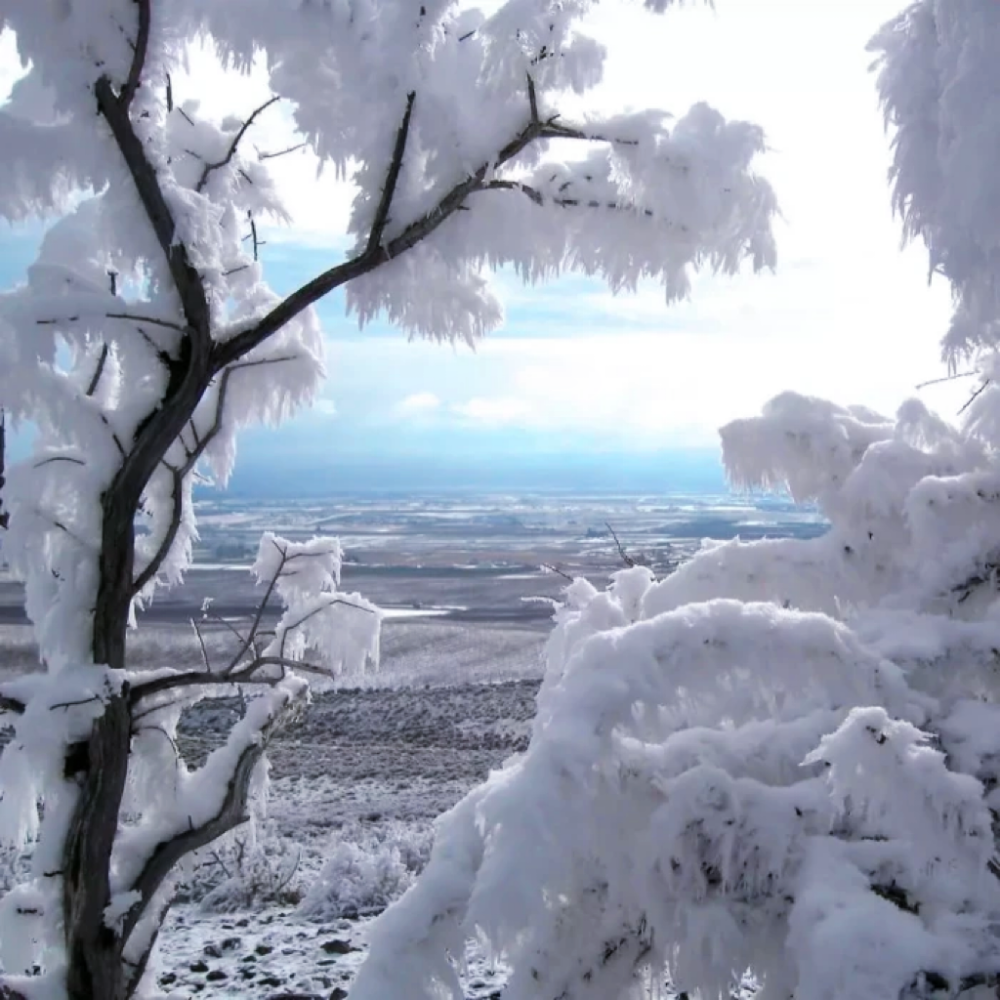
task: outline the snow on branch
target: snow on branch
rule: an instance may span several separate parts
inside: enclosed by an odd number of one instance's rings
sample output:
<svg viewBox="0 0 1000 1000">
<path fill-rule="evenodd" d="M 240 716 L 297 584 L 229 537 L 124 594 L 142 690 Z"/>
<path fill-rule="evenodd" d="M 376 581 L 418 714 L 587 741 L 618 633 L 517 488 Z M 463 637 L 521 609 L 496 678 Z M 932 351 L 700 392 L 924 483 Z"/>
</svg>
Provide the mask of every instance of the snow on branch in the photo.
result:
<svg viewBox="0 0 1000 1000">
<path fill-rule="evenodd" d="M 993 119 L 1000 96 L 1000 80 L 994 55 L 1000 42 L 1000 10 L 988 0 L 949 5 L 917 0 L 881 27 L 868 46 L 876 55 L 877 85 L 887 128 L 892 130 L 892 199 L 907 238 L 921 240 L 928 253 L 929 274 L 940 274 L 951 284 L 955 299 L 954 316 L 942 344 L 945 356 L 953 365 L 1000 344 L 1000 285 L 996 265 L 1000 239 L 989 221 L 1000 198 L 1000 182 L 990 168 L 998 149 Z"/>
<path fill-rule="evenodd" d="M 225 155 L 221 160 L 205 164 L 202 174 L 195 187 L 196 192 L 203 191 L 212 173 L 229 165 L 235 155 L 241 140 L 259 115 L 269 107 L 280 100 L 280 96 L 273 96 L 256 108 L 240 127 L 234 136 Z"/>
<path fill-rule="evenodd" d="M 124 833 L 119 841 L 119 892 L 138 894 L 138 899 L 122 920 L 121 935 L 127 940 L 150 901 L 179 860 L 248 820 L 247 806 L 252 774 L 261 759 L 270 738 L 289 710 L 304 699 L 308 688 L 301 679 L 285 678 L 271 692 L 251 701 L 243 720 L 234 727 L 225 746 L 213 752 L 201 769 L 192 774 L 172 806 L 174 830 L 170 830 L 170 817 L 157 816 L 158 822 L 147 821 Z"/>
<path fill-rule="evenodd" d="M 129 697 L 138 715 L 145 716 L 173 703 L 158 701 L 156 697 L 167 692 L 209 687 L 230 690 L 242 685 L 272 687 L 281 683 L 291 671 L 332 678 L 344 671 L 359 671 L 378 658 L 379 609 L 357 595 L 341 595 L 338 588 L 342 553 L 338 540 L 320 537 L 304 543 L 294 543 L 268 533 L 263 537 L 253 573 L 266 589 L 245 633 L 230 625 L 240 645 L 222 669 L 213 670 L 202 642 L 205 670 L 144 672 L 133 675 Z M 275 628 L 264 629 L 265 616 L 273 612 L 272 598 L 279 597 L 285 607 Z M 309 650 L 318 655 L 312 663 L 304 658 Z"/>
</svg>

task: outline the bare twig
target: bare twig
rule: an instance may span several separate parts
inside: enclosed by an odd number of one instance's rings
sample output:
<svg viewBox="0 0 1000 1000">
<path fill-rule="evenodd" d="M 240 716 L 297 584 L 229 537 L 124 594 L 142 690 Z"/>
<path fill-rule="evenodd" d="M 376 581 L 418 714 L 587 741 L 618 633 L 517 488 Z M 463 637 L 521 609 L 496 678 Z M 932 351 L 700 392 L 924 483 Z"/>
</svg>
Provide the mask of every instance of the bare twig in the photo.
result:
<svg viewBox="0 0 1000 1000">
<path fill-rule="evenodd" d="M 609 522 L 605 522 L 607 527 L 613 538 L 621 558 L 627 568 L 633 568 L 636 564 L 633 558 L 629 556 L 620 541 L 617 535 Z"/>
<path fill-rule="evenodd" d="M 268 152 L 258 152 L 258 158 L 262 161 L 280 157 L 297 151 L 307 146 L 307 142 L 303 141 L 287 148 L 281 150 Z"/>
<path fill-rule="evenodd" d="M 180 752 L 176 742 L 162 726 L 156 725 L 147 725 L 143 726 L 138 726 L 133 729 L 133 733 L 146 732 L 158 732 L 167 740 L 171 747 L 176 758 L 180 759 Z"/>
<path fill-rule="evenodd" d="M 226 155 L 222 160 L 206 164 L 199 180 L 196 185 L 196 191 L 200 193 L 205 187 L 212 172 L 228 165 L 236 154 L 239 143 L 259 115 L 270 106 L 280 100 L 279 96 L 275 95 L 255 109 L 233 137 Z"/>
<path fill-rule="evenodd" d="M 96 391 L 105 368 L 110 351 L 109 345 L 105 342 L 102 346 L 97 365 L 86 391 L 86 397 L 92 397 Z"/>
<path fill-rule="evenodd" d="M 914 387 L 917 391 L 929 386 L 964 378 L 980 375 L 981 373 L 977 371 L 970 371 L 968 372 L 952 374 L 945 376 L 928 380 L 918 384 Z"/>
<path fill-rule="evenodd" d="M 992 383 L 992 379 L 985 379 L 981 385 L 971 394 L 969 398 L 958 411 L 958 415 L 962 415 L 972 404 Z"/>
<path fill-rule="evenodd" d="M 107 318 L 129 320 L 169 328 L 181 333 L 185 333 L 188 331 L 184 327 L 177 323 L 160 318 L 151 316 L 131 313 L 109 313 L 104 314 Z"/>
<path fill-rule="evenodd" d="M 225 673 L 230 673 L 235 669 L 251 647 L 277 583 L 282 571 L 288 560 L 288 554 L 287 549 L 282 549 L 275 540 L 274 544 L 280 555 L 279 563 L 271 579 L 268 584 L 264 595 L 257 609 L 248 634 L 226 669 Z"/>
<path fill-rule="evenodd" d="M 529 102 L 529 110 L 531 118 L 531 122 L 536 124 L 540 123 L 535 82 L 530 72 L 527 76 L 527 83 Z"/>
<path fill-rule="evenodd" d="M 551 564 L 544 563 L 540 567 L 544 570 L 558 575 L 570 582 L 573 583 L 574 581 L 573 577 L 557 567 Z"/>
<path fill-rule="evenodd" d="M 214 850 L 209 853 L 210 860 L 222 871 L 223 875 L 227 880 L 232 878 L 232 876 L 218 851 Z"/>
<path fill-rule="evenodd" d="M 82 466 L 86 465 L 85 461 L 73 456 L 52 456 L 34 463 L 33 468 L 38 469 L 53 463 L 64 462 Z"/>
<path fill-rule="evenodd" d="M 52 704 L 49 708 L 50 712 L 56 709 L 69 709 L 69 708 L 102 701 L 98 695 L 93 695 L 86 698 L 66 701 Z"/>
<path fill-rule="evenodd" d="M 253 261 L 257 262 L 259 258 L 259 247 L 265 245 L 265 241 L 259 240 L 256 224 L 251 210 L 247 210 L 247 215 L 250 228 L 250 233 L 244 239 L 252 239 Z"/>
<path fill-rule="evenodd" d="M 0 529 L 7 529 L 9 524 L 9 513 L 5 510 L 3 495 L 3 490 L 5 482 L 6 426 L 6 415 L 4 410 L 0 409 Z"/>
<path fill-rule="evenodd" d="M 198 640 L 203 661 L 207 672 L 211 673 L 212 669 L 205 641 L 200 627 L 196 619 L 191 618 L 190 621 Z"/>
<path fill-rule="evenodd" d="M 377 207 L 369 235 L 366 253 L 372 254 L 381 247 L 384 233 L 405 153 L 415 99 L 415 92 L 411 91 L 407 95 L 405 112 L 397 132 L 392 156 L 379 203 Z"/>
<path fill-rule="evenodd" d="M 214 622 L 222 626 L 232 633 L 242 644 L 244 641 L 244 636 L 230 621 L 215 613 L 206 613 L 204 617 L 206 621 Z"/>
<path fill-rule="evenodd" d="M 288 636 L 296 629 L 300 627 L 312 618 L 334 606 L 340 605 L 352 608 L 356 610 L 371 614 L 377 613 L 371 609 L 355 604 L 340 597 L 332 597 L 328 602 L 313 609 L 283 629 L 280 650 L 281 657 L 284 657 L 286 641 Z"/>
<path fill-rule="evenodd" d="M 125 83 L 122 88 L 118 98 L 123 113 L 127 114 L 134 95 L 141 84 L 141 78 L 146 58 L 151 25 L 151 0 L 135 0 L 138 8 L 138 23 L 136 39 L 133 46 L 133 56 Z"/>
</svg>

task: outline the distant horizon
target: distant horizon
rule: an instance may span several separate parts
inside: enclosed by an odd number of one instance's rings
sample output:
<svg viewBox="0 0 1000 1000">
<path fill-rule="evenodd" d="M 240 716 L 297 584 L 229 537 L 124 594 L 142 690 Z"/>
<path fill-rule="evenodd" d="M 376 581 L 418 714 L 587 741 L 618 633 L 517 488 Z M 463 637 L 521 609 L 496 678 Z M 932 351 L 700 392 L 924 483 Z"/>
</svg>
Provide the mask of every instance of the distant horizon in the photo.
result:
<svg viewBox="0 0 1000 1000">
<path fill-rule="evenodd" d="M 730 493 L 718 449 L 680 448 L 647 453 L 590 453 L 544 452 L 473 455 L 387 455 L 383 457 L 295 451 L 264 457 L 252 452 L 238 461 L 229 484 L 224 488 L 202 487 L 198 492 L 202 497 L 305 499 L 342 493 L 434 491 L 449 492 L 504 490 L 540 490 L 571 493 L 580 491 L 718 495 Z"/>
</svg>

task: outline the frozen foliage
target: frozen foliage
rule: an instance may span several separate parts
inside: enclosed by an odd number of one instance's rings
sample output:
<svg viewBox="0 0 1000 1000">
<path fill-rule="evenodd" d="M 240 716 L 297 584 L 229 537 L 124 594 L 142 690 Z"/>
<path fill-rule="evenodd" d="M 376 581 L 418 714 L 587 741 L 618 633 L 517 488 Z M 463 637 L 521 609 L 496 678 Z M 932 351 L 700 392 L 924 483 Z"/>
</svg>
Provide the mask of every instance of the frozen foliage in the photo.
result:
<svg viewBox="0 0 1000 1000">
<path fill-rule="evenodd" d="M 583 95 L 601 80 L 605 49 L 580 27 L 589 1 L 508 0 L 486 13 L 456 0 L 242 0 L 0 0 L 0 31 L 11 31 L 26 72 L 0 113 L 0 217 L 15 223 L 40 216 L 50 225 L 22 285 L 0 295 L 0 409 L 13 424 L 35 427 L 33 456 L 8 470 L 2 488 L 4 557 L 22 580 L 46 672 L 40 680 L 3 687 L 0 710 L 16 715 L 16 735 L 1 761 L 3 833 L 33 850 L 31 878 L 3 899 L 0 939 L 20 942 L 10 971 L 39 966 L 41 975 L 6 982 L 27 997 L 124 1000 L 139 991 L 178 863 L 247 820 L 265 790 L 263 752 L 272 732 L 309 696 L 303 678 L 357 672 L 377 658 L 378 610 L 362 598 L 338 592 L 340 548 L 327 538 L 300 545 L 266 535 L 254 571 L 267 593 L 230 663 L 213 662 L 205 646 L 201 669 L 130 670 L 127 631 L 160 589 L 181 582 L 198 535 L 192 489 L 202 477 L 224 484 L 234 465 L 237 433 L 250 424 L 279 422 L 310 403 L 323 377 L 322 333 L 313 304 L 343 285 L 349 310 L 362 326 L 380 313 L 416 335 L 471 342 L 503 319 L 484 271 L 506 265 L 530 283 L 573 269 L 602 278 L 615 292 L 654 278 L 668 301 L 687 294 L 692 269 L 772 266 L 774 195 L 753 165 L 765 142 L 761 129 L 698 105 L 675 119 L 657 108 L 571 122 L 559 113 L 566 94 Z M 266 282 L 259 227 L 287 218 L 267 160 L 249 137 L 260 116 L 285 112 L 323 165 L 356 185 L 347 257 L 282 300 Z M 234 73 L 265 68 L 274 97 L 217 120 L 203 113 L 196 94 L 173 92 L 190 46 L 204 40 Z M 190 771 L 177 753 L 174 735 L 181 710 L 196 700 L 240 691 L 246 699 L 245 715 L 203 766 Z M 274 629 L 263 617 L 271 600 L 282 607 Z M 663 12 L 671 0 L 646 0 L 650 11 Z"/>
<path fill-rule="evenodd" d="M 1000 346 L 1000 278 L 1000 230 L 996 220 L 1000 194 L 1000 180 L 992 166 L 1000 152 L 1000 71 L 996 56 L 1000 43 L 1000 8 L 989 0 L 918 0 L 882 28 L 870 45 L 877 54 L 878 85 L 887 123 L 893 129 L 893 203 L 903 219 L 906 237 L 922 239 L 929 252 L 931 271 L 944 275 L 954 289 L 956 307 L 952 326 L 943 343 L 945 356 L 952 361 Z"/>
<path fill-rule="evenodd" d="M 603 592 L 582 579 L 569 586 L 553 632 L 530 746 L 440 820 L 428 869 L 373 928 L 371 954 L 351 992 L 354 1000 L 458 996 L 457 965 L 466 940 L 481 936 L 514 970 L 505 995 L 521 1000 L 620 998 L 664 983 L 706 997 L 726 997 L 749 968 L 766 996 L 819 1000 L 949 993 L 996 981 L 1000 890 L 993 829 L 1000 766 L 996 666 L 1000 637 L 996 576 L 997 460 L 971 427 L 953 429 L 912 401 L 893 419 L 786 393 L 769 403 L 760 417 L 728 425 L 721 434 L 732 480 L 745 487 L 787 486 L 798 499 L 819 502 L 832 527 L 822 538 L 710 545 L 663 581 L 641 567 L 624 569 Z"/>
<path fill-rule="evenodd" d="M 415 876 L 426 864 L 430 846 L 429 837 L 418 827 L 394 823 L 374 831 L 357 830 L 351 837 L 343 836 L 328 858 L 318 878 L 311 884 L 298 909 L 299 914 L 311 920 L 329 922 L 338 918 L 365 916 L 381 912 L 410 886 Z"/>
<path fill-rule="evenodd" d="M 439 821 L 431 862 L 409 892 L 374 924 L 370 955 L 352 990 L 352 1000 L 461 997 L 458 963 L 466 941 L 478 937 L 514 968 L 505 996 L 513 1000 L 605 1000 L 673 988 L 705 997 L 726 997 L 749 969 L 765 997 L 822 1000 L 947 996 L 995 990 L 999 981 L 1000 871 L 996 848 L 1000 754 L 997 670 L 1000 645 L 1000 390 L 997 386 L 1000 313 L 997 153 L 1000 148 L 1000 6 L 990 0 L 918 0 L 877 35 L 879 86 L 894 144 L 893 194 L 907 234 L 927 243 L 931 266 L 954 286 L 957 313 L 942 343 L 948 362 L 972 356 L 984 378 L 957 428 L 910 400 L 891 418 L 786 392 L 769 403 L 758 418 L 733 422 L 720 431 L 728 475 L 741 488 L 787 489 L 796 500 L 816 503 L 831 523 L 823 538 L 708 544 L 677 572 L 658 582 L 642 567 L 619 572 L 605 591 L 577 579 L 558 608 L 531 743 Z"/>
</svg>

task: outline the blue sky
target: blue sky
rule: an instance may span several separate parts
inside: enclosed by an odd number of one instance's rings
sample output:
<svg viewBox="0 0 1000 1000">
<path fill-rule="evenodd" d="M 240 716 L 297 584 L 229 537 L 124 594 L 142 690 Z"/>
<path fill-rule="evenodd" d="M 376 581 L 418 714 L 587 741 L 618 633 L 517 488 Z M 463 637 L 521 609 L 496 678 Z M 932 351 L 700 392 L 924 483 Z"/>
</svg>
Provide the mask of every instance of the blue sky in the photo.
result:
<svg viewBox="0 0 1000 1000">
<path fill-rule="evenodd" d="M 482 468 L 549 462 L 559 454 L 578 466 L 621 463 L 660 465 L 679 450 L 712 455 L 719 424 L 755 413 L 767 399 L 786 388 L 892 412 L 920 381 L 941 375 L 937 343 L 949 316 L 947 288 L 927 285 L 925 257 L 918 247 L 901 253 L 885 180 L 889 154 L 863 44 L 880 23 L 903 6 L 893 0 L 720 0 L 714 10 L 692 4 L 655 18 L 634 5 L 605 1 L 591 22 L 610 53 L 606 83 L 587 106 L 599 110 L 654 105 L 679 113 L 703 98 L 729 116 L 753 119 L 765 127 L 772 148 L 760 167 L 774 184 L 783 208 L 777 274 L 697 278 L 692 301 L 667 308 L 656 286 L 614 299 L 600 284 L 572 276 L 545 286 L 525 288 L 507 273 L 496 276 L 505 296 L 507 323 L 473 351 L 468 348 L 408 341 L 398 332 L 378 323 L 361 332 L 344 315 L 342 295 L 333 295 L 320 306 L 328 341 L 329 380 L 317 408 L 278 430 L 250 433 L 241 444 L 241 461 L 263 469 L 274 459 L 315 470 L 370 463 Z M 350 191 L 329 178 L 315 178 L 315 162 L 298 155 L 274 161 L 294 219 L 290 229 L 269 231 L 263 254 L 272 285 L 287 291 L 339 259 Z M 192 87 L 221 113 L 253 107 L 267 90 L 264 80 L 234 81 L 197 53 L 188 80 L 177 81 L 174 92 Z M 0 286 L 12 283 L 31 259 L 33 233 L 0 232 Z M 287 122 L 277 115 L 255 139 L 263 149 L 287 140 Z M 924 394 L 947 415 L 957 409 L 960 389 L 950 385 Z M 0 89 L 15 72 L 10 47 L 0 47 Z"/>
</svg>

